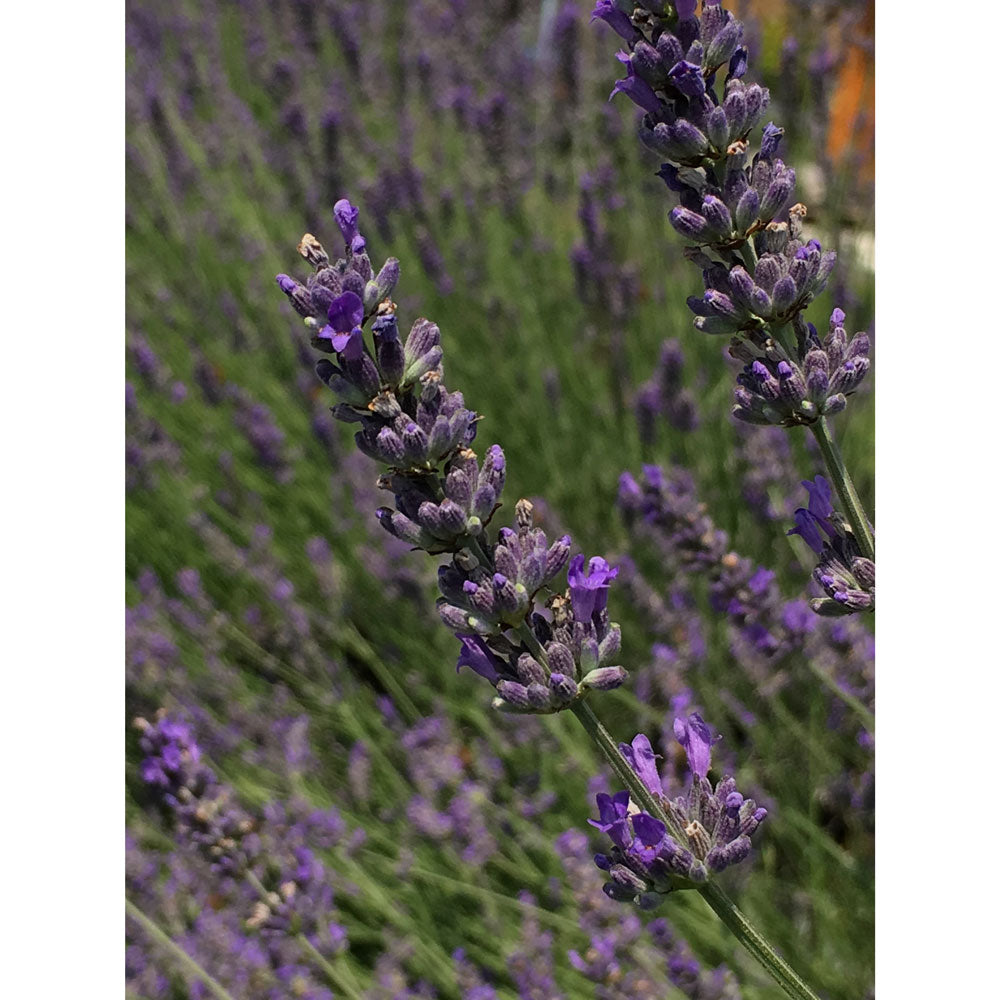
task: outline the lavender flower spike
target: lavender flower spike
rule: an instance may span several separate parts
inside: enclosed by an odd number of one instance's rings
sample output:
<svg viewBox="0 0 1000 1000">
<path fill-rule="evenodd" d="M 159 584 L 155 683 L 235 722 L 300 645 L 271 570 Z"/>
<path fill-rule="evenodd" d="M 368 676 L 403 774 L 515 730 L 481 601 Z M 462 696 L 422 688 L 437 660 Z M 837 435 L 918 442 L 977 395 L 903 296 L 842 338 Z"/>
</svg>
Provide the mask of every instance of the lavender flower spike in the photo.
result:
<svg viewBox="0 0 1000 1000">
<path fill-rule="evenodd" d="M 611 877 L 603 889 L 610 898 L 633 903 L 641 909 L 654 909 L 670 891 L 697 887 L 719 872 L 749 856 L 751 836 L 768 813 L 737 791 L 734 778 L 726 776 L 713 788 L 705 776 L 710 766 L 711 736 L 707 725 L 697 714 L 674 721 L 675 734 L 686 751 L 693 776 L 688 793 L 669 800 L 665 795 L 648 738 L 640 733 L 630 746 L 622 744 L 620 750 L 638 777 L 663 808 L 664 821 L 630 805 L 628 792 L 598 796 L 599 820 L 588 822 L 609 835 L 613 845 L 609 854 L 596 854 L 594 863 Z"/>
<path fill-rule="evenodd" d="M 359 450 L 385 467 L 377 483 L 394 501 L 374 512 L 383 529 L 418 549 L 452 558 L 439 567 L 439 616 L 462 643 L 457 667 L 468 666 L 496 689 L 493 707 L 509 712 L 540 714 L 567 710 L 591 691 L 610 690 L 624 683 L 628 673 L 616 661 L 621 648 L 621 631 L 607 614 L 607 590 L 618 572 L 601 557 L 592 558 L 585 573 L 582 554 L 573 559 L 568 576 L 569 590 L 561 593 L 549 589 L 565 568 L 572 545 L 568 535 L 551 542 L 534 523 L 531 504 L 522 498 L 514 507 L 514 524 L 491 534 L 491 522 L 501 506 L 507 462 L 499 445 L 487 447 L 481 461 L 473 449 L 479 416 L 465 406 L 461 392 L 448 392 L 443 380 L 440 330 L 432 321 L 417 319 L 404 343 L 400 337 L 395 304 L 387 296 L 398 277 L 398 262 L 389 259 L 375 278 L 363 238 L 358 233 L 358 209 L 342 198 L 333 211 L 346 244 L 347 257 L 333 264 L 315 236 L 304 235 L 298 249 L 315 271 L 305 285 L 282 273 L 276 280 L 312 333 L 312 346 L 334 357 L 317 361 L 316 374 L 338 397 L 334 417 L 361 426 L 354 438 Z M 539 610 L 540 594 L 548 613 Z"/>
</svg>

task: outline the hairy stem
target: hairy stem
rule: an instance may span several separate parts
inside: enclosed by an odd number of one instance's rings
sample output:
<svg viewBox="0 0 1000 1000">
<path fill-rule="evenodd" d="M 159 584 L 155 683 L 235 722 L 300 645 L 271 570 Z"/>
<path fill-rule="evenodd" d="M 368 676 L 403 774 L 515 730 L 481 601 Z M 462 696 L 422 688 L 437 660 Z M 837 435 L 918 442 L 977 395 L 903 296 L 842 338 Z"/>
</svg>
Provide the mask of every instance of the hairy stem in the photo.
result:
<svg viewBox="0 0 1000 1000">
<path fill-rule="evenodd" d="M 806 985 L 719 887 L 716 883 L 710 881 L 696 888 L 723 922 L 789 997 L 795 1000 L 819 1000 L 816 994 Z M 607 760 L 617 777 L 625 786 L 631 795 L 648 812 L 672 828 L 670 820 L 663 809 L 638 778 L 621 754 L 615 741 L 586 702 L 578 702 L 570 708 Z"/>
<path fill-rule="evenodd" d="M 710 881 L 698 890 L 708 904 L 722 921 L 783 990 L 786 995 L 796 1000 L 820 1000 L 817 996 L 762 936 L 745 915 L 729 898 L 716 882 Z"/>
<path fill-rule="evenodd" d="M 856 489 L 845 465 L 839 449 L 831 434 L 825 417 L 821 417 L 811 427 L 820 449 L 838 497 L 851 526 L 862 555 L 874 561 L 875 555 L 873 535 Z"/>
</svg>

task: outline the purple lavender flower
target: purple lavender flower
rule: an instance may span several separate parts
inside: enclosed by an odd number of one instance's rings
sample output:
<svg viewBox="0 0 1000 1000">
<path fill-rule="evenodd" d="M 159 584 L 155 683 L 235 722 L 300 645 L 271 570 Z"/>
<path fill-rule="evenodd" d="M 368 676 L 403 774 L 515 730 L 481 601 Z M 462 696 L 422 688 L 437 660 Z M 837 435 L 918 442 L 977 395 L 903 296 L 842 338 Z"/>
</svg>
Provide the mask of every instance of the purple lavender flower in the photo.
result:
<svg viewBox="0 0 1000 1000">
<path fill-rule="evenodd" d="M 831 316 L 829 334 L 822 342 L 811 324 L 804 324 L 805 334 L 797 351 L 797 360 L 791 359 L 786 351 L 772 340 L 752 336 L 732 349 L 732 354 L 747 364 L 737 379 L 735 417 L 748 423 L 790 426 L 814 423 L 820 416 L 834 414 L 846 408 L 846 397 L 857 391 L 869 369 L 869 339 L 866 333 L 858 333 L 848 342 L 843 326 L 844 313 L 836 308 Z"/>
<path fill-rule="evenodd" d="M 812 599 L 809 604 L 819 615 L 834 616 L 875 610 L 875 563 L 862 555 L 849 523 L 832 507 L 832 490 L 828 481 L 820 474 L 813 482 L 802 481 L 809 495 L 808 508 L 797 508 L 794 515 L 795 527 L 788 531 L 789 536 L 797 533 L 820 558 L 812 576 L 829 597 Z"/>
<path fill-rule="evenodd" d="M 607 597 L 610 584 L 618 575 L 618 569 L 610 567 L 604 558 L 598 556 L 592 557 L 587 564 L 587 568 L 584 572 L 585 557 L 581 553 L 571 560 L 567 576 L 573 608 L 573 612 L 578 621 L 588 622 L 596 612 L 602 612 L 607 604 Z"/>
<path fill-rule="evenodd" d="M 859 333 L 848 346 L 838 321 L 831 321 L 831 334 L 822 342 L 802 313 L 826 285 L 837 255 L 801 235 L 806 206 L 792 202 L 796 176 L 777 154 L 785 131 L 772 121 L 763 128 L 756 154 L 751 156 L 750 135 L 763 121 L 769 98 L 766 89 L 742 81 L 748 64 L 743 25 L 718 3 L 704 3 L 699 17 L 689 1 L 671 18 L 626 1 L 599 5 L 593 16 L 606 21 L 625 39 L 629 50 L 616 56 L 628 69 L 611 94 L 624 93 L 645 111 L 639 131 L 643 143 L 666 159 L 658 173 L 680 202 L 668 213 L 671 224 L 690 243 L 685 254 L 702 268 L 705 293 L 688 299 L 699 331 L 733 337 L 732 354 L 746 365 L 736 388 L 736 417 L 755 424 L 805 425 L 841 411 L 868 371 L 868 337 Z M 720 90 L 719 73 L 728 67 Z"/>
<path fill-rule="evenodd" d="M 663 809 L 663 820 L 630 806 L 628 792 L 598 795 L 599 821 L 589 821 L 610 836 L 613 845 L 610 854 L 597 854 L 594 862 L 611 877 L 603 889 L 611 898 L 635 903 L 641 909 L 654 909 L 670 890 L 693 887 L 749 855 L 750 837 L 767 813 L 737 791 L 733 777 L 722 778 L 713 789 L 706 776 L 710 766 L 711 735 L 705 723 L 697 713 L 674 721 L 674 733 L 686 752 L 692 777 L 689 793 L 670 800 L 665 796 L 648 739 L 639 734 L 630 746 L 621 745 L 623 756 Z"/>
<path fill-rule="evenodd" d="M 476 437 L 478 416 L 466 408 L 461 392 L 448 393 L 442 378 L 440 332 L 430 321 L 418 318 L 404 344 L 400 341 L 394 303 L 369 296 L 371 267 L 366 254 L 350 251 L 349 258 L 333 264 L 317 239 L 307 233 L 298 248 L 316 271 L 305 286 L 282 274 L 277 282 L 314 333 L 312 345 L 336 357 L 318 361 L 316 373 L 341 399 L 332 412 L 340 420 L 361 424 L 355 440 L 360 451 L 388 467 L 377 486 L 393 495 L 394 507 L 384 506 L 375 511 L 379 522 L 390 534 L 431 554 L 449 553 L 452 560 L 439 568 L 439 614 L 463 644 L 458 666 L 469 666 L 496 687 L 495 707 L 514 712 L 540 713 L 564 710 L 589 690 L 607 690 L 621 685 L 628 675 L 615 661 L 621 646 L 620 630 L 606 612 L 608 586 L 618 573 L 596 556 L 584 574 L 582 556 L 572 564 L 569 595 L 550 594 L 545 615 L 536 610 L 536 597 L 563 570 L 570 553 L 569 535 L 549 544 L 544 532 L 533 525 L 532 504 L 522 499 L 515 506 L 516 529 L 501 528 L 494 543 L 487 529 L 500 503 L 507 465 L 499 445 L 488 448 L 481 464 L 471 446 Z M 335 209 L 345 240 L 354 240 L 359 213 L 343 199 Z M 318 316 L 330 321 L 317 334 Z M 371 347 L 363 329 L 371 322 Z"/>
<path fill-rule="evenodd" d="M 706 777 L 710 767 L 711 746 L 713 741 L 708 727 L 699 714 L 694 713 L 685 718 L 674 719 L 673 729 L 675 737 L 686 753 L 690 769 L 695 776 Z"/>
</svg>

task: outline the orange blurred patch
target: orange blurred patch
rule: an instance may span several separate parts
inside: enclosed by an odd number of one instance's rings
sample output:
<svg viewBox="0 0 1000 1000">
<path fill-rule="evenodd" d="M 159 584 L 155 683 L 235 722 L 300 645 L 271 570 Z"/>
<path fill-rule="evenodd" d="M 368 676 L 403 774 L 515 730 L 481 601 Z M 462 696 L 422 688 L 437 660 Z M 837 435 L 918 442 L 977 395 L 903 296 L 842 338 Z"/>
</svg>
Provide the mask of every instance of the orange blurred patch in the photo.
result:
<svg viewBox="0 0 1000 1000">
<path fill-rule="evenodd" d="M 874 65 L 870 53 L 858 44 L 848 44 L 831 103 L 827 149 L 832 161 L 840 163 L 848 154 L 859 153 L 862 176 L 866 179 L 874 179 L 874 145 L 875 111 Z M 865 17 L 859 29 L 867 39 L 874 40 L 874 1 L 869 0 Z"/>
</svg>

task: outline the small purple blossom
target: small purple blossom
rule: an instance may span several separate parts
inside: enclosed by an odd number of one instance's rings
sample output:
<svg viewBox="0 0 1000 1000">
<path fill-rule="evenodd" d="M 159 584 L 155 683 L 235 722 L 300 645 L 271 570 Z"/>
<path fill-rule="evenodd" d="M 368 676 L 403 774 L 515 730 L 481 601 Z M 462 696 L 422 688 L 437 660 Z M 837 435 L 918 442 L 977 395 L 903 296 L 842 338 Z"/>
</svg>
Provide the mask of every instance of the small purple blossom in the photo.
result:
<svg viewBox="0 0 1000 1000">
<path fill-rule="evenodd" d="M 360 337 L 360 325 L 364 317 L 363 301 L 353 291 L 347 291 L 332 300 L 328 308 L 328 325 L 321 330 L 318 337 L 329 340 L 335 351 L 342 352 L 355 334 Z"/>
<path fill-rule="evenodd" d="M 629 805 L 629 792 L 598 793 L 597 802 L 600 819 L 589 823 L 609 835 L 613 845 L 610 854 L 596 854 L 594 863 L 611 877 L 603 889 L 613 899 L 635 903 L 641 909 L 653 909 L 669 891 L 702 883 L 714 874 L 746 858 L 750 850 L 750 837 L 768 813 L 738 791 L 733 777 L 725 777 L 713 788 L 705 776 L 710 768 L 711 733 L 698 713 L 674 720 L 675 735 L 687 753 L 693 779 L 688 793 L 669 800 L 664 794 L 648 737 L 636 736 L 631 746 L 621 745 L 622 754 L 662 810 L 662 819 Z"/>
<path fill-rule="evenodd" d="M 472 635 L 458 635 L 462 645 L 462 649 L 457 662 L 457 671 L 463 666 L 467 666 L 495 686 L 500 678 L 497 659 L 489 650 L 480 636 Z"/>
<path fill-rule="evenodd" d="M 606 609 L 608 592 L 611 582 L 619 575 L 618 567 L 612 568 L 603 557 L 597 556 L 591 558 L 584 569 L 585 558 L 583 554 L 579 554 L 571 560 L 567 576 L 574 614 L 578 621 L 587 622 L 597 613 Z"/>
<path fill-rule="evenodd" d="M 686 752 L 690 770 L 697 776 L 706 777 L 711 765 L 711 746 L 713 741 L 709 728 L 698 713 L 675 719 L 673 725 L 674 736 Z"/>
</svg>

